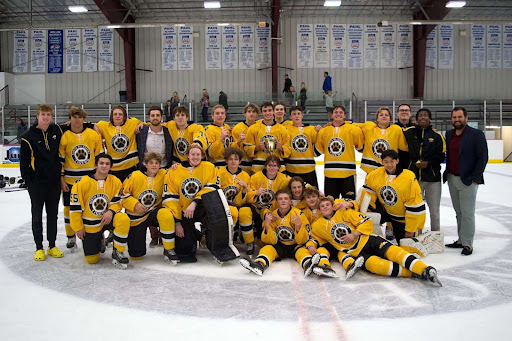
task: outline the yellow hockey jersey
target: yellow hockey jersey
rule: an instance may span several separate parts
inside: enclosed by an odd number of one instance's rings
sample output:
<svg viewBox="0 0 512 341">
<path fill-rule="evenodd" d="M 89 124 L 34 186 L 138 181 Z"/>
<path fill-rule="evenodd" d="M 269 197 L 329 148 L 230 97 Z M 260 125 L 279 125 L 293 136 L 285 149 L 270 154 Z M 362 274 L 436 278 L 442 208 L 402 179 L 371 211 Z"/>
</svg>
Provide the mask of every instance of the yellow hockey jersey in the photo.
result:
<svg viewBox="0 0 512 341">
<path fill-rule="evenodd" d="M 405 222 L 405 230 L 409 232 L 414 232 L 419 229 L 423 229 L 425 223 L 426 213 L 425 204 L 423 200 L 420 187 L 415 177 L 414 173 L 408 170 L 404 170 L 391 180 L 384 167 L 380 167 L 367 175 L 365 184 L 363 185 L 359 205 L 367 194 L 371 199 L 370 206 L 375 207 L 375 200 L 379 200 L 392 220 L 399 222 Z"/>
<path fill-rule="evenodd" d="M 242 193 L 242 188 L 237 181 L 238 178 L 247 184 L 251 183 L 250 182 L 250 176 L 244 171 L 240 168 L 238 168 L 238 171 L 234 174 L 229 171 L 226 166 L 218 168 L 218 174 L 220 181 L 220 186 L 223 190 L 227 200 L 229 204 L 236 207 L 240 207 L 246 203 L 247 197 L 247 193 Z"/>
<path fill-rule="evenodd" d="M 59 147 L 59 158 L 63 166 L 64 174 L 64 181 L 68 184 L 73 184 L 83 176 L 94 173 L 95 167 L 95 156 L 101 152 L 103 147 L 102 144 L 101 137 L 95 130 L 86 127 L 81 133 L 75 133 L 70 129 L 65 132 L 62 136 Z"/>
<path fill-rule="evenodd" d="M 284 159 L 287 171 L 294 173 L 301 174 L 309 173 L 314 171 L 316 166 L 314 157 L 315 157 L 314 145 L 316 144 L 317 134 L 314 126 L 298 127 L 288 124 L 286 127 L 290 137 L 290 155 Z"/>
<path fill-rule="evenodd" d="M 252 169 L 253 173 L 263 170 L 266 158 L 270 155 L 266 149 L 255 152 L 255 148 L 259 145 L 260 142 L 264 142 L 266 138 L 272 137 L 283 143 L 283 151 L 276 151 L 276 155 L 281 159 L 289 157 L 291 151 L 290 146 L 289 135 L 285 127 L 275 122 L 271 125 L 267 125 L 262 121 L 258 121 L 250 127 L 247 132 L 244 144 L 244 148 L 248 156 L 252 158 Z M 285 170 L 284 163 L 280 170 L 281 172 Z"/>
<path fill-rule="evenodd" d="M 194 123 L 190 124 L 183 130 L 178 130 L 177 126 L 175 121 L 169 121 L 169 122 L 162 124 L 167 127 L 174 143 L 173 163 L 182 163 L 188 160 L 187 156 L 187 152 L 188 148 L 191 144 L 195 142 L 200 144 L 205 153 L 208 143 L 204 129 L 202 126 Z"/>
<path fill-rule="evenodd" d="M 228 133 L 228 134 L 224 140 L 221 140 L 220 137 L 222 133 L 222 127 L 214 124 L 210 124 L 205 129 L 206 136 L 208 143 L 206 153 L 209 161 L 213 163 L 216 167 L 225 166 L 226 164 L 224 157 L 225 148 L 229 148 L 232 144 L 234 140 L 231 134 L 229 125 L 225 124 L 224 123 L 224 127 Z"/>
<path fill-rule="evenodd" d="M 153 210 L 159 207 L 162 201 L 164 180 L 166 173 L 165 169 L 160 169 L 155 177 L 150 177 L 140 171 L 136 171 L 130 174 L 123 183 L 123 205 L 130 220 L 130 226 L 136 226 L 145 221 Z M 135 205 L 140 202 L 147 210 L 145 213 L 141 214 L 135 211 Z"/>
<path fill-rule="evenodd" d="M 252 159 L 247 154 L 244 148 L 244 140 L 239 143 L 237 142 L 239 138 L 242 133 L 246 134 L 249 127 L 245 122 L 241 122 L 233 127 L 232 132 L 233 142 L 231 145 L 232 148 L 236 148 L 242 151 L 243 156 L 240 167 L 251 176 L 252 172 L 251 168 L 252 166 Z"/>
<path fill-rule="evenodd" d="M 191 167 L 188 162 L 179 165 L 175 170 L 169 169 L 164 181 L 164 187 L 163 206 L 170 209 L 176 221 L 182 220 L 182 212 L 195 200 L 201 199 L 201 195 L 220 188 L 220 181 L 217 175 L 217 170 L 213 164 L 204 160 L 196 167 Z"/>
<path fill-rule="evenodd" d="M 270 209 L 273 205 L 275 201 L 275 193 L 279 190 L 287 187 L 291 178 L 283 173 L 277 173 L 276 178 L 272 180 L 267 177 L 267 172 L 265 169 L 256 173 L 251 176 L 249 186 L 249 191 L 248 195 L 247 202 L 254 205 L 257 209 Z M 268 191 L 261 195 L 256 195 L 257 190 L 262 187 Z"/>
<path fill-rule="evenodd" d="M 108 175 L 106 179 L 98 181 L 92 176 L 88 175 L 81 178 L 71 189 L 70 202 L 70 222 L 71 228 L 75 231 L 79 231 L 85 228 L 86 233 L 96 233 L 102 230 L 101 220 L 103 214 L 110 210 L 116 213 L 120 212 L 122 208 L 122 183 L 118 178 L 112 175 Z"/>
<path fill-rule="evenodd" d="M 329 126 L 323 128 L 318 132 L 317 141 L 315 146 L 317 155 L 324 154 L 324 163 L 325 161 L 324 172 L 325 176 L 329 178 L 346 178 L 356 174 L 356 166 L 355 149 L 360 150 L 363 146 L 363 135 L 360 129 L 347 121 L 339 127 Z"/>
<path fill-rule="evenodd" d="M 135 118 L 128 118 L 124 124 L 120 126 L 116 126 L 107 121 L 99 121 L 96 125 L 100 131 L 102 136 L 105 141 L 107 152 L 113 159 L 112 171 L 124 170 L 137 165 L 139 161 L 138 156 L 135 130 L 138 125 L 142 123 L 141 121 Z"/>
<path fill-rule="evenodd" d="M 285 216 L 281 216 L 278 209 L 271 212 L 279 218 L 271 223 L 266 232 L 264 230 L 260 236 L 263 243 L 273 245 L 279 243 L 279 242 L 286 245 L 301 245 L 306 243 L 309 239 L 309 232 L 311 228 L 309 222 L 303 212 L 292 206 Z M 298 230 L 292 218 L 296 215 L 300 217 L 301 225 Z"/>
<path fill-rule="evenodd" d="M 361 169 L 368 173 L 382 165 L 380 156 L 382 151 L 392 149 L 398 152 L 398 150 L 408 151 L 406 140 L 401 127 L 393 124 L 386 129 L 382 129 L 377 126 L 375 122 L 368 121 L 363 124 L 359 124 L 364 136 L 364 143 L 363 152 L 361 163 Z"/>
</svg>

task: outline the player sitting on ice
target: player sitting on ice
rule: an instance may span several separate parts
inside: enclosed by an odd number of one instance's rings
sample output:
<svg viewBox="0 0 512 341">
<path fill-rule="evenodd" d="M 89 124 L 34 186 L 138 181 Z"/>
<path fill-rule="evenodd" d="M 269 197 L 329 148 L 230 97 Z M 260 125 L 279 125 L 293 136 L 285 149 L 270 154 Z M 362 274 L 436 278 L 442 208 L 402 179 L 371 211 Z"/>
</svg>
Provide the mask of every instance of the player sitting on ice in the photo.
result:
<svg viewBox="0 0 512 341">
<path fill-rule="evenodd" d="M 265 216 L 264 229 L 260 239 L 267 244 L 262 248 L 254 261 L 247 258 L 241 258 L 240 262 L 243 267 L 260 276 L 263 274 L 264 270 L 270 266 L 274 260 L 280 260 L 294 257 L 303 268 L 307 268 L 312 267 L 312 264 L 318 262 L 319 256 L 315 256 L 316 260 L 301 246 L 307 242 L 309 238 L 309 229 L 310 225 L 305 216 L 299 209 L 292 207 L 291 196 L 291 192 L 287 189 L 281 189 L 276 194 L 277 205 L 278 207 L 274 212 L 268 212 Z"/>
<path fill-rule="evenodd" d="M 350 278 L 361 268 L 376 274 L 394 277 L 410 277 L 414 275 L 442 286 L 437 276 L 436 268 L 427 265 L 410 253 L 379 236 L 371 234 L 373 230 L 372 222 L 367 216 L 355 210 L 347 209 L 340 209 L 334 212 L 334 203 L 332 198 L 321 198 L 319 208 L 322 215 L 312 226 L 311 239 L 306 246 L 312 256 L 318 252 L 321 256 L 318 266 L 313 266 L 313 272 L 318 275 L 323 275 L 331 277 L 335 276 L 334 272 L 330 267 L 329 259 L 331 255 L 336 255 L 346 272 L 346 279 Z"/>
</svg>

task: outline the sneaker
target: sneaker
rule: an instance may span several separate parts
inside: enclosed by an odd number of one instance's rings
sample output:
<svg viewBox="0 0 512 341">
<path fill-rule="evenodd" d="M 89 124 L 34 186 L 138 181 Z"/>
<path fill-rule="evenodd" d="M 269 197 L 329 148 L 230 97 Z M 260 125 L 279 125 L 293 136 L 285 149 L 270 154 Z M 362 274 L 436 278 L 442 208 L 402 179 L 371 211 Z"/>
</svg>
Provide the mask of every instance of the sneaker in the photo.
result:
<svg viewBox="0 0 512 341">
<path fill-rule="evenodd" d="M 247 258 L 241 258 L 240 260 L 240 264 L 246 269 L 260 276 L 262 276 L 265 269 L 265 267 L 260 263 L 262 262 L 256 262 L 251 260 Z"/>
<path fill-rule="evenodd" d="M 253 255 L 254 251 L 254 244 L 253 242 L 251 243 L 247 243 L 246 246 L 247 244 L 246 254 L 250 256 L 251 255 Z"/>
<path fill-rule="evenodd" d="M 352 277 L 361 269 L 364 264 L 364 257 L 360 256 L 355 259 L 355 261 L 351 264 L 350 264 L 346 271 L 346 280 L 350 279 Z"/>
<path fill-rule="evenodd" d="M 176 265 L 179 261 L 179 259 L 174 249 L 170 249 L 168 250 L 164 249 L 163 256 L 164 254 L 164 260 L 169 263 L 173 265 Z"/>
<path fill-rule="evenodd" d="M 423 272 L 421 276 L 422 279 L 427 280 L 435 284 L 438 284 L 441 288 L 442 286 L 442 285 L 437 275 L 437 271 L 434 267 L 430 266 L 428 266 Z"/>
<path fill-rule="evenodd" d="M 112 257 L 112 263 L 113 265 L 122 269 L 126 269 L 129 262 L 129 260 L 123 252 L 119 252 L 116 248 L 113 248 Z"/>
<path fill-rule="evenodd" d="M 459 241 L 454 241 L 454 242 L 449 244 L 445 244 L 446 247 L 451 248 L 463 248 L 463 246 L 461 242 Z"/>
<path fill-rule="evenodd" d="M 34 256 L 34 260 L 37 261 L 44 261 L 45 259 L 45 253 L 43 249 L 40 249 L 36 251 Z"/>
<path fill-rule="evenodd" d="M 304 264 L 304 278 L 309 277 L 313 270 L 314 266 L 317 266 L 320 260 L 320 254 L 316 253 Z"/>
<path fill-rule="evenodd" d="M 77 249 L 76 236 L 70 236 L 72 237 L 67 237 L 67 241 L 66 246 L 68 250 L 72 253 Z"/>
<path fill-rule="evenodd" d="M 47 252 L 48 255 L 53 257 L 56 258 L 62 258 L 64 255 L 64 253 L 60 251 L 57 247 L 53 247 L 48 249 Z"/>
<path fill-rule="evenodd" d="M 158 238 L 152 238 L 149 244 L 150 249 L 151 248 L 154 248 L 158 246 Z"/>
<path fill-rule="evenodd" d="M 473 248 L 468 246 L 464 246 L 461 252 L 461 254 L 467 256 L 472 254 L 473 250 Z"/>
<path fill-rule="evenodd" d="M 335 272 L 329 265 L 325 264 L 320 266 L 318 265 L 313 266 L 313 273 L 314 273 L 318 276 L 324 276 L 333 278 L 337 277 L 336 273 Z"/>
</svg>

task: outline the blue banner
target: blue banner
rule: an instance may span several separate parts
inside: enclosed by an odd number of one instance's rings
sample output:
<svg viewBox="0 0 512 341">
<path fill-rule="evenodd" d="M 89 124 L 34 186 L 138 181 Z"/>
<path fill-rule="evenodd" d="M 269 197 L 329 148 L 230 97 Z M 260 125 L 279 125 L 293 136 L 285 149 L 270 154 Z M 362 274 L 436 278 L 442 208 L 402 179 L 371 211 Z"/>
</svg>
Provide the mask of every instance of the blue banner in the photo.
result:
<svg viewBox="0 0 512 341">
<path fill-rule="evenodd" d="M 48 73 L 63 73 L 63 30 L 48 30 Z"/>
</svg>

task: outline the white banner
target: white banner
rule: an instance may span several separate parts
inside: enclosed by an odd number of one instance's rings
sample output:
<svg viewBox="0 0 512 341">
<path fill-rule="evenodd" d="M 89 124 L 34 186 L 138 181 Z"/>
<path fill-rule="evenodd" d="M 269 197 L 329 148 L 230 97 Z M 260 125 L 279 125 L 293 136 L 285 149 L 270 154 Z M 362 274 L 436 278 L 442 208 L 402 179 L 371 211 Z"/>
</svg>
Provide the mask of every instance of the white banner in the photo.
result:
<svg viewBox="0 0 512 341">
<path fill-rule="evenodd" d="M 390 25 L 381 27 L 380 32 L 380 43 L 381 49 L 380 68 L 396 68 L 397 63 L 396 58 L 396 25 Z"/>
<path fill-rule="evenodd" d="M 437 69 L 438 67 L 438 55 L 437 57 L 438 49 L 437 27 L 436 25 L 432 31 L 431 31 L 427 37 L 426 46 L 426 67 L 432 68 L 433 69 Z"/>
<path fill-rule="evenodd" d="M 81 29 L 65 29 L 65 52 L 66 68 L 66 72 L 81 72 L 81 60 L 80 56 L 81 46 Z"/>
<path fill-rule="evenodd" d="M 254 69 L 254 25 L 243 25 L 239 27 L 239 69 Z"/>
<path fill-rule="evenodd" d="M 205 55 L 206 69 L 209 70 L 218 70 L 222 69 L 221 60 L 221 38 L 220 27 L 215 25 L 216 26 L 205 26 L 206 35 L 205 38 L 205 47 L 206 57 Z"/>
<path fill-rule="evenodd" d="M 46 62 L 45 62 L 47 43 L 47 30 L 31 30 L 31 73 L 37 73 L 46 72 L 45 68 Z"/>
<path fill-rule="evenodd" d="M 438 65 L 439 69 L 453 69 L 454 61 L 454 55 L 453 32 L 453 25 L 440 25 L 438 35 L 438 45 L 439 49 L 438 58 Z"/>
<path fill-rule="evenodd" d="M 503 68 L 507 69 L 512 68 L 512 24 L 508 24 L 503 26 Z"/>
<path fill-rule="evenodd" d="M 99 71 L 114 71 L 114 62 L 113 64 L 114 51 L 113 29 L 107 28 L 100 28 L 99 37 L 100 46 L 99 47 Z"/>
<path fill-rule="evenodd" d="M 498 68 L 502 68 L 502 36 L 501 25 L 487 25 L 487 68 L 491 69 Z"/>
<path fill-rule="evenodd" d="M 271 42 L 270 27 L 261 27 L 257 26 L 256 29 L 256 68 L 259 69 L 267 68 L 271 67 Z"/>
<path fill-rule="evenodd" d="M 379 29 L 377 25 L 373 24 L 366 24 L 364 27 L 364 68 L 379 68 L 379 44 L 380 46 L 379 37 Z"/>
<path fill-rule="evenodd" d="M 313 68 L 313 57 L 312 53 L 313 47 L 313 33 L 311 24 L 297 24 L 297 68 Z"/>
<path fill-rule="evenodd" d="M 162 71 L 176 70 L 178 69 L 177 56 L 177 32 L 175 27 L 161 27 L 162 49 Z"/>
<path fill-rule="evenodd" d="M 314 29 L 314 68 L 328 68 L 330 64 L 329 51 L 330 47 L 329 40 L 329 25 L 325 24 L 315 24 Z"/>
<path fill-rule="evenodd" d="M 178 53 L 178 70 L 193 70 L 193 26 L 179 26 Z"/>
<path fill-rule="evenodd" d="M 347 44 L 346 33 L 346 25 L 342 24 L 331 24 L 331 38 L 330 42 L 331 48 L 331 68 L 347 68 L 346 61 Z"/>
<path fill-rule="evenodd" d="M 412 39 L 412 26 L 408 24 L 404 25 L 398 25 L 398 49 L 397 68 L 407 68 L 413 66 Z"/>
<path fill-rule="evenodd" d="M 82 30 L 83 40 L 82 50 L 83 52 L 83 61 L 82 72 L 94 72 L 98 70 L 97 65 L 97 59 L 98 59 L 97 55 L 98 51 L 97 44 L 98 39 L 97 34 L 97 28 L 86 28 Z"/>
<path fill-rule="evenodd" d="M 363 69 L 363 25 L 359 24 L 349 24 L 348 27 L 348 69 Z"/>
<path fill-rule="evenodd" d="M 485 25 L 471 25 L 471 69 L 478 69 L 485 68 L 486 56 L 486 42 Z"/>
<path fill-rule="evenodd" d="M 12 68 L 13 73 L 24 73 L 28 72 L 28 46 L 29 42 L 28 37 L 28 30 L 19 30 L 14 32 L 14 53 L 13 70 Z"/>
<path fill-rule="evenodd" d="M 232 70 L 233 69 L 238 69 L 238 33 L 237 26 L 223 26 L 222 29 L 222 69 Z"/>
</svg>

